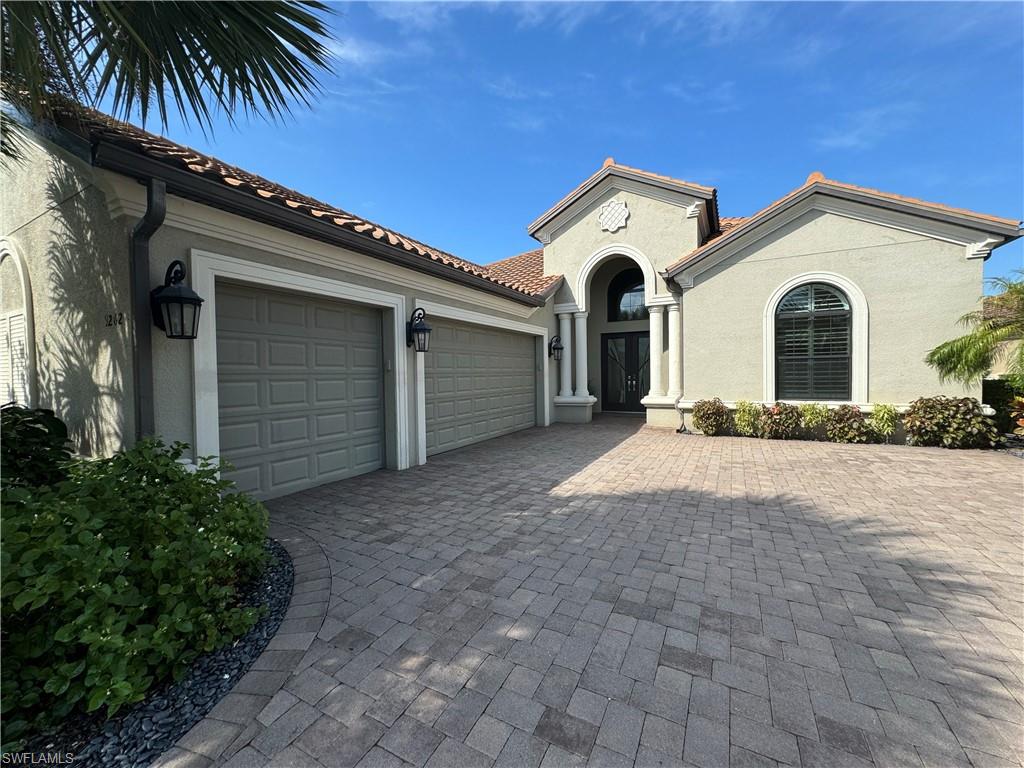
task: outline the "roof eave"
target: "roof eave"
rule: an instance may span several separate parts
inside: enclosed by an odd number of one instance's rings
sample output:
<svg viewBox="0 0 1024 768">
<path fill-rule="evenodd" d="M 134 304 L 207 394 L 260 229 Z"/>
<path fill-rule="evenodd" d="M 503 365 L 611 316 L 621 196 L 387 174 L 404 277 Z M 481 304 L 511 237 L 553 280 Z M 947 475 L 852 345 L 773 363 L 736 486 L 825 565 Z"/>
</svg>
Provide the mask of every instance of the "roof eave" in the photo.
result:
<svg viewBox="0 0 1024 768">
<path fill-rule="evenodd" d="M 720 237 L 694 257 L 682 260 L 667 268 L 663 274 L 666 279 L 672 279 L 684 271 L 769 221 L 806 198 L 816 194 L 822 194 L 886 208 L 1001 236 L 1004 240 L 1001 245 L 1021 237 L 1023 233 L 1019 225 L 1008 220 L 1004 223 L 980 216 L 974 216 L 958 211 L 945 211 L 931 207 L 831 185 L 826 182 L 815 182 L 794 193 L 790 197 L 752 217 Z"/>
<path fill-rule="evenodd" d="M 92 162 L 95 166 L 138 179 L 159 178 L 165 181 L 168 193 L 316 240 L 355 251 L 371 257 L 488 292 L 528 306 L 542 307 L 546 300 L 493 282 L 450 265 L 410 253 L 401 248 L 347 230 L 327 222 L 315 220 L 298 211 L 286 209 L 279 205 L 218 184 L 212 180 L 159 161 L 105 140 L 92 143 Z"/>
<path fill-rule="evenodd" d="M 605 166 L 568 195 L 556 203 L 527 227 L 527 234 L 536 238 L 539 231 L 608 177 L 612 175 L 690 195 L 711 202 L 714 209 L 714 221 L 718 219 L 716 190 L 667 180 L 653 178 L 644 174 L 632 172 L 617 166 Z"/>
</svg>

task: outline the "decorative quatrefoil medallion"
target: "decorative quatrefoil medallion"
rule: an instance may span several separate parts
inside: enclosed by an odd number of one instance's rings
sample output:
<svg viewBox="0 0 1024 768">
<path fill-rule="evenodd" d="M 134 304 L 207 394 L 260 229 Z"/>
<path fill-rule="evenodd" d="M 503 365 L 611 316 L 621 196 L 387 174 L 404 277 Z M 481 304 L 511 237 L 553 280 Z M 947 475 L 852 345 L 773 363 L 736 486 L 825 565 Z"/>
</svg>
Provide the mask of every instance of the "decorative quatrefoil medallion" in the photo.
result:
<svg viewBox="0 0 1024 768">
<path fill-rule="evenodd" d="M 625 227 L 630 214 L 625 202 L 613 199 L 607 202 L 600 207 L 598 220 L 602 230 L 613 233 L 620 229 Z"/>
</svg>

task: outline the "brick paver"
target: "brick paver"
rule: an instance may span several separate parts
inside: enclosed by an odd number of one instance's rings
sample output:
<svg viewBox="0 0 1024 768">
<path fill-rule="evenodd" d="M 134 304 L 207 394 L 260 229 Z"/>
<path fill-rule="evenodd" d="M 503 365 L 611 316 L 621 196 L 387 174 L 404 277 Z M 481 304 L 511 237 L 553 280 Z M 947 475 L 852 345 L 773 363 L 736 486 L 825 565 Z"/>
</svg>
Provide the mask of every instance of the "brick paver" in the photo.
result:
<svg viewBox="0 0 1024 768">
<path fill-rule="evenodd" d="M 432 458 L 428 465 L 401 473 L 380 472 L 270 502 L 275 527 L 303 538 L 301 578 L 285 627 L 258 670 L 165 757 L 165 764 L 380 766 L 775 765 L 1020 765 L 1024 752 L 1021 462 L 1005 454 L 885 446 L 849 446 L 680 435 L 607 416 L 590 425 L 531 430 Z"/>
</svg>

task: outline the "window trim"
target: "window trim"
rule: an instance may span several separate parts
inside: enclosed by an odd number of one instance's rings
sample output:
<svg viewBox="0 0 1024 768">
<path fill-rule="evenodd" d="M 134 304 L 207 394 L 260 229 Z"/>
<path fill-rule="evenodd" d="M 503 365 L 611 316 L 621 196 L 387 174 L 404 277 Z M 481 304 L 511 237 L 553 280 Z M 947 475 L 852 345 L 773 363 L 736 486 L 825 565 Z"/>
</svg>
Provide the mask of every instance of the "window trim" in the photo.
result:
<svg viewBox="0 0 1024 768">
<path fill-rule="evenodd" d="M 794 289 L 808 283 L 825 283 L 842 291 L 850 302 L 851 325 L 850 401 L 826 401 L 833 404 L 845 402 L 868 403 L 868 344 L 869 310 L 865 295 L 854 282 L 839 274 L 828 272 L 808 272 L 790 278 L 775 289 L 765 305 L 763 319 L 763 372 L 762 376 L 763 400 L 767 402 L 776 402 L 776 379 L 775 316 L 778 305 L 787 294 Z"/>
<path fill-rule="evenodd" d="M 609 283 L 607 294 L 607 322 L 611 323 L 630 322 L 642 322 L 648 320 L 647 305 L 645 289 L 646 281 L 642 269 L 638 266 L 624 268 L 613 276 Z M 638 289 L 642 297 L 642 304 L 645 314 L 638 318 L 625 318 L 618 316 L 619 307 L 623 296 Z M 639 280 L 625 280 L 626 276 L 635 273 Z"/>
<path fill-rule="evenodd" d="M 27 383 L 26 395 L 28 407 L 36 407 L 38 403 L 38 385 L 36 359 L 34 308 L 31 279 L 26 260 L 12 239 L 0 237 L 0 263 L 9 258 L 14 264 L 18 273 L 22 296 L 22 304 L 20 308 L 10 309 L 8 313 L 21 311 L 25 318 L 24 323 L 26 350 L 26 366 L 25 375 Z"/>
</svg>

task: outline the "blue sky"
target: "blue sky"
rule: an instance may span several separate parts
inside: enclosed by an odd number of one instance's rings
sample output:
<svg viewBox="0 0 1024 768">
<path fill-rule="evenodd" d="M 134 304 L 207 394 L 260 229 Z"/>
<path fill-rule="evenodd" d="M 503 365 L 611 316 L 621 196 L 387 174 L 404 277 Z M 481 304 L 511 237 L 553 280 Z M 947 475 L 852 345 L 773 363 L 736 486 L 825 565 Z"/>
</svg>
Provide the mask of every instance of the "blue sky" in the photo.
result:
<svg viewBox="0 0 1024 768">
<path fill-rule="evenodd" d="M 184 143 L 481 264 L 537 247 L 524 231 L 528 223 L 600 166 L 605 157 L 648 170 L 718 187 L 721 215 L 748 215 L 800 184 L 814 169 L 840 180 L 1008 217 L 1024 217 L 1024 4 L 1020 3 L 726 3 L 338 4 L 333 18 L 335 69 L 311 109 L 298 108 L 284 125 L 250 120 L 233 127 L 219 120 L 210 136 L 174 121 L 165 133 Z M 985 267 L 987 277 L 1020 269 L 1024 247 L 1018 242 L 998 250 Z"/>
</svg>

